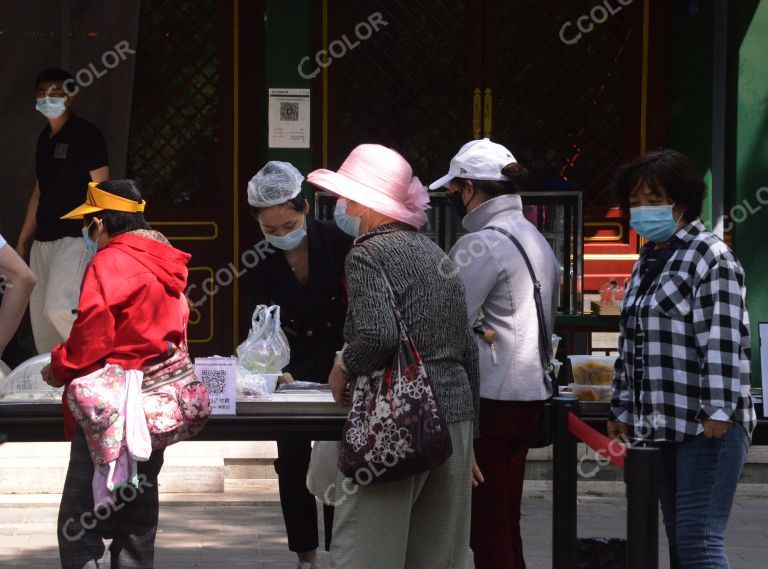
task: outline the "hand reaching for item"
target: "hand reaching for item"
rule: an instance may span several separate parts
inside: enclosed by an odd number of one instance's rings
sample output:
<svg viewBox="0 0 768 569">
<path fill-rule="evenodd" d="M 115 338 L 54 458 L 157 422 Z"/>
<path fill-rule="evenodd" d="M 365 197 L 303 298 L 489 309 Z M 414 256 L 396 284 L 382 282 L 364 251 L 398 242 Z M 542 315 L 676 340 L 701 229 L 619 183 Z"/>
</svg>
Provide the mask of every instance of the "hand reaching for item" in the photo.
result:
<svg viewBox="0 0 768 569">
<path fill-rule="evenodd" d="M 54 388 L 58 388 L 63 386 L 65 382 L 60 382 L 54 378 L 51 372 L 51 365 L 47 364 L 41 371 L 42 378 L 45 382 L 47 384 Z"/>
</svg>

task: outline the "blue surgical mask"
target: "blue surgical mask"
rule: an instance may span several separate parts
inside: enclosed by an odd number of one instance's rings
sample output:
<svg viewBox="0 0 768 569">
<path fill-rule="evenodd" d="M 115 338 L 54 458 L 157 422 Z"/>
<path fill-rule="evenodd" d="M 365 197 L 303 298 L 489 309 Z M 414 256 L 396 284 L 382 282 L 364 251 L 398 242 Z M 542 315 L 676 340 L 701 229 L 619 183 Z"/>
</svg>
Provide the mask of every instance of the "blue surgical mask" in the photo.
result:
<svg viewBox="0 0 768 569">
<path fill-rule="evenodd" d="M 293 250 L 299 247 L 306 235 L 306 228 L 303 226 L 290 232 L 283 236 L 276 236 L 265 233 L 265 240 L 271 245 L 279 249 L 287 251 Z"/>
<path fill-rule="evenodd" d="M 66 110 L 66 97 L 42 97 L 37 99 L 36 106 L 36 110 L 38 111 L 46 117 L 50 119 L 60 117 Z"/>
<path fill-rule="evenodd" d="M 347 200 L 341 198 L 337 200 L 334 212 L 334 218 L 337 225 L 343 232 L 355 238 L 360 235 L 360 227 L 361 219 L 358 217 L 352 217 L 347 214 Z"/>
<path fill-rule="evenodd" d="M 668 240 L 676 231 L 678 223 L 674 218 L 673 209 L 674 205 L 665 205 L 663 206 L 648 206 L 634 207 L 630 208 L 630 226 L 640 235 L 646 239 L 655 243 L 662 243 Z"/>
<path fill-rule="evenodd" d="M 85 244 L 86 249 L 91 255 L 95 255 L 98 249 L 98 243 L 91 238 L 89 234 L 93 222 L 86 227 L 82 227 L 82 233 Z"/>
</svg>

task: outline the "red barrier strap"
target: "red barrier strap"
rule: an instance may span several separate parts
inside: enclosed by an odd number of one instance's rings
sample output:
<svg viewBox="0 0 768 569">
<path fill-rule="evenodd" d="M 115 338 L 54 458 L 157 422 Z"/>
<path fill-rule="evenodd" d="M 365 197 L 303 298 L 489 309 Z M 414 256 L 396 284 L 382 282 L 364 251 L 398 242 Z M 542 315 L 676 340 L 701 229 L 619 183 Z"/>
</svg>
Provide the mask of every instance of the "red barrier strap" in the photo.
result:
<svg viewBox="0 0 768 569">
<path fill-rule="evenodd" d="M 627 452 L 626 447 L 617 441 L 611 439 L 595 430 L 573 413 L 569 411 L 568 416 L 568 431 L 575 437 L 586 444 L 596 452 L 612 462 L 621 468 L 624 468 L 624 462 Z"/>
</svg>

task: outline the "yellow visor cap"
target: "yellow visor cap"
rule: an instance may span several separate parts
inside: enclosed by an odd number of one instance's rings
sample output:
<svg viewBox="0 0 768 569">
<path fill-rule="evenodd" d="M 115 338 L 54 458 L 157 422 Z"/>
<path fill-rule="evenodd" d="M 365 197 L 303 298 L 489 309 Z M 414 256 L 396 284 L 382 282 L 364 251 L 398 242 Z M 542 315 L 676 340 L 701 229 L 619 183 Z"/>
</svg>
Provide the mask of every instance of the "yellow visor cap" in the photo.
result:
<svg viewBox="0 0 768 569">
<path fill-rule="evenodd" d="M 146 204 L 145 199 L 140 203 L 130 199 L 115 195 L 98 188 L 96 182 L 90 182 L 88 188 L 86 202 L 60 218 L 61 219 L 82 219 L 86 215 L 106 210 L 113 211 L 118 211 L 130 213 L 139 213 L 144 211 Z"/>
</svg>

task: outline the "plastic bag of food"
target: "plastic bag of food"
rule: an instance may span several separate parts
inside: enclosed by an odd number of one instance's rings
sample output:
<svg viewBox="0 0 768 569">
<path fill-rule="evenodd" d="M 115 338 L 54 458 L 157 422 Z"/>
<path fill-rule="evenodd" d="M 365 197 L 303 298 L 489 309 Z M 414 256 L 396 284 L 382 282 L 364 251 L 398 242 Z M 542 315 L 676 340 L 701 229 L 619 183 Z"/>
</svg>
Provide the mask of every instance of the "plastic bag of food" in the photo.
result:
<svg viewBox="0 0 768 569">
<path fill-rule="evenodd" d="M 332 506 L 336 499 L 335 485 L 337 476 L 340 444 L 338 441 L 315 441 L 312 449 L 306 482 L 308 491 L 326 504 Z"/>
<path fill-rule="evenodd" d="M 236 396 L 238 401 L 245 400 L 264 399 L 268 399 L 275 390 L 278 378 L 278 374 L 264 374 L 251 372 L 239 366 L 237 367 Z"/>
<path fill-rule="evenodd" d="M 247 338 L 237 349 L 238 363 L 241 368 L 249 372 L 260 374 L 279 374 L 290 361 L 290 350 L 288 342 L 280 324 L 280 307 L 276 305 L 272 306 L 258 305 L 252 317 L 252 327 Z"/>
</svg>

